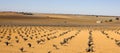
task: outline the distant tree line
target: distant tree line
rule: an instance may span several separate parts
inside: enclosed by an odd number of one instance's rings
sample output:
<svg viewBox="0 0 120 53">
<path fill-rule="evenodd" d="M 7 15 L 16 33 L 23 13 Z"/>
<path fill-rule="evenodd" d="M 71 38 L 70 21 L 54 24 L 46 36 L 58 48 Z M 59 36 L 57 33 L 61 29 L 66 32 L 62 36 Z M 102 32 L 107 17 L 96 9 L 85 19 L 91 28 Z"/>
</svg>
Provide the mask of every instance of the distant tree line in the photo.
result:
<svg viewBox="0 0 120 53">
<path fill-rule="evenodd" d="M 29 15 L 34 15 L 32 13 L 20 12 L 18 12 L 18 14 Z"/>
</svg>

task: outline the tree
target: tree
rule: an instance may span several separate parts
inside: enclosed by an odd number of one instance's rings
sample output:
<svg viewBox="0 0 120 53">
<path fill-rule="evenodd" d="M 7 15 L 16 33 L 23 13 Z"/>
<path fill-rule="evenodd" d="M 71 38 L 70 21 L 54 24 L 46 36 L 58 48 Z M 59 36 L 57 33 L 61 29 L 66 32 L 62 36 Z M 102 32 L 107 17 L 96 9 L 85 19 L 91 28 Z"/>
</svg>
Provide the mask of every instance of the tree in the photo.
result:
<svg viewBox="0 0 120 53">
<path fill-rule="evenodd" d="M 96 17 L 98 17 L 97 15 Z"/>
</svg>

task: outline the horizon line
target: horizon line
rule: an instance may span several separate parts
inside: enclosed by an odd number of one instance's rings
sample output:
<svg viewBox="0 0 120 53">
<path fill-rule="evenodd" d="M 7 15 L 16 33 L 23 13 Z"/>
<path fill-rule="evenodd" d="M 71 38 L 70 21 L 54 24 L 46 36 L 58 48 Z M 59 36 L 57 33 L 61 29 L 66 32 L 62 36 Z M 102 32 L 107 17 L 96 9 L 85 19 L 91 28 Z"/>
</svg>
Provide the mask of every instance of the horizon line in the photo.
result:
<svg viewBox="0 0 120 53">
<path fill-rule="evenodd" d="M 85 14 L 73 13 L 58 13 L 52 12 L 54 13 L 48 12 L 36 12 L 24 11 L 0 11 L 1 12 L 19 12 L 32 13 L 36 13 L 41 14 L 39 13 L 44 14 L 57 14 L 70 15 L 75 15 L 88 16 L 105 16 L 110 17 L 108 16 L 113 17 L 120 17 L 120 15 L 106 15 L 94 14 Z"/>
</svg>

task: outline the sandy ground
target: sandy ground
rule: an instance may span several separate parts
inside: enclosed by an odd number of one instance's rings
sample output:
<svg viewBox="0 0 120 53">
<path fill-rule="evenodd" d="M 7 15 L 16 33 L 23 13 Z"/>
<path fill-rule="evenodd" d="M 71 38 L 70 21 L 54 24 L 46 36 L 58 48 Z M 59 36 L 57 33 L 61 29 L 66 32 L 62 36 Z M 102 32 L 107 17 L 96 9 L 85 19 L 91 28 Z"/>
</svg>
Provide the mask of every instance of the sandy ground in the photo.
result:
<svg viewBox="0 0 120 53">
<path fill-rule="evenodd" d="M 7 13 L 1 13 L 0 11 L 0 24 L 4 24 L 2 23 L 7 24 L 33 24 L 31 25 L 35 24 L 36 26 L 36 24 L 47 25 L 77 25 L 86 24 L 86 25 L 90 24 L 94 24 L 101 25 L 97 23 L 95 22 L 99 21 L 103 21 L 102 22 L 101 24 L 107 25 L 105 24 L 112 24 L 110 25 L 115 24 L 119 24 L 120 22 L 120 20 L 115 20 L 116 18 L 116 16 L 112 17 L 114 16 L 100 16 L 96 17 L 95 15 L 71 15 L 67 14 L 69 15 L 65 14 L 44 14 L 40 13 L 36 14 L 38 13 L 33 13 L 33 15 L 24 15 L 16 13 L 15 12 L 11 13 L 5 12 Z M 110 19 L 112 19 L 112 22 L 109 22 Z"/>
<path fill-rule="evenodd" d="M 116 17 L 111 16 L 100 16 L 100 17 L 84 15 L 78 15 L 52 14 L 41 14 L 27 15 L 18 14 L 15 12 L 0 12 L 0 53 L 120 53 L 120 24 L 119 26 L 120 20 L 115 20 Z M 96 23 L 96 21 L 101 20 L 110 20 L 108 19 L 112 19 L 112 22 L 110 22 Z"/>
<path fill-rule="evenodd" d="M 116 40 L 120 41 L 120 37 L 120 34 L 117 33 L 120 33 L 120 29 L 118 26 L 117 29 L 104 29 L 103 27 L 103 30 L 93 29 L 90 28 L 90 29 L 86 27 L 87 28 L 81 27 L 59 27 L 43 26 L 1 26 L 0 29 L 0 53 L 90 53 L 88 52 L 93 53 L 120 53 L 119 48 L 120 50 L 120 42 L 119 43 L 118 45 L 116 41 L 114 40 Z M 89 46 L 88 46 L 90 42 L 90 35 L 91 35 L 92 39 L 91 46 Z M 109 35 L 107 35 L 103 34 L 106 33 Z M 92 31 L 91 33 L 93 34 L 90 34 L 90 31 Z M 90 49 L 90 51 L 88 51 L 89 47 Z M 90 48 L 92 46 L 94 48 Z M 103 32 L 104 30 L 104 33 Z"/>
</svg>

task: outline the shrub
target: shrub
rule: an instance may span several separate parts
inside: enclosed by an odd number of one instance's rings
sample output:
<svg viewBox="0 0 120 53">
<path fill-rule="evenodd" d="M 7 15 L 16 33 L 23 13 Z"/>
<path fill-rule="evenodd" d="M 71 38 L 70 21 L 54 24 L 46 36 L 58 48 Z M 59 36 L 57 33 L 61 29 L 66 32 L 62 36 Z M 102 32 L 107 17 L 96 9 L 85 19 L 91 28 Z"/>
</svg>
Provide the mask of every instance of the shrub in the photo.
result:
<svg viewBox="0 0 120 53">
<path fill-rule="evenodd" d="M 108 22 L 106 19 L 105 22 Z"/>
<path fill-rule="evenodd" d="M 119 20 L 118 16 L 116 19 L 117 20 Z"/>
<path fill-rule="evenodd" d="M 112 22 L 114 20 L 110 19 L 109 22 Z"/>
</svg>

